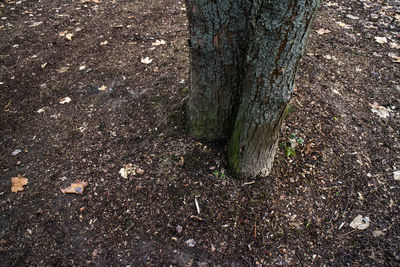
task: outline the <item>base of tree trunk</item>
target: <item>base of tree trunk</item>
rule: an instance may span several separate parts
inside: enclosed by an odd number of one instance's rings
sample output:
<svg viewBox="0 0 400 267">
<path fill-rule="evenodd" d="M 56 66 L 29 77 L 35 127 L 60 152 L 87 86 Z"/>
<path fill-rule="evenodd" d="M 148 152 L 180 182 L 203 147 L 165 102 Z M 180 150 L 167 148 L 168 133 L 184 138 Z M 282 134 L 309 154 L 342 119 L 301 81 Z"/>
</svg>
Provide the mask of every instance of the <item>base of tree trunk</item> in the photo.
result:
<svg viewBox="0 0 400 267">
<path fill-rule="evenodd" d="M 186 0 L 191 42 L 190 55 L 190 92 L 187 109 L 187 124 L 190 132 L 193 136 L 210 140 L 229 139 L 228 150 L 228 159 L 230 168 L 234 173 L 246 176 L 268 175 L 272 167 L 281 128 L 293 90 L 295 76 L 301 57 L 305 50 L 307 36 L 321 0 L 220 0 L 216 1 L 194 0 Z"/>
</svg>

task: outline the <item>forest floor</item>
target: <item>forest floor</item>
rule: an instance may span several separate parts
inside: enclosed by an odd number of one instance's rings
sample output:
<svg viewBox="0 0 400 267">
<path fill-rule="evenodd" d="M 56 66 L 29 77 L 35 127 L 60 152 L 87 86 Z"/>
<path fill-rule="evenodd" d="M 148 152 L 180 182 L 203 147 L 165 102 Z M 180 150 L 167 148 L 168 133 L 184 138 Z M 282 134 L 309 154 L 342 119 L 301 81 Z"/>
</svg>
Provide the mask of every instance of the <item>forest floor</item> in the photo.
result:
<svg viewBox="0 0 400 267">
<path fill-rule="evenodd" d="M 225 144 L 204 142 L 189 137 L 184 126 L 184 109 L 188 88 L 188 32 L 183 0 L 106 0 L 62 1 L 56 0 L 18 1 L 2 0 L 0 8 L 0 266 L 266 266 L 270 265 L 297 266 L 400 266 L 400 260 L 400 31 L 400 3 L 396 1 L 332 1 L 323 3 L 311 33 L 307 51 L 301 63 L 289 117 L 282 130 L 279 149 L 272 173 L 267 178 L 235 179 L 226 170 Z M 81 194 L 65 194 L 61 190 L 77 180 L 89 183 Z M 28 179 L 22 191 L 12 192 L 11 178 L 20 175 Z M 359 214 L 364 220 L 357 228 L 349 226 Z"/>
</svg>

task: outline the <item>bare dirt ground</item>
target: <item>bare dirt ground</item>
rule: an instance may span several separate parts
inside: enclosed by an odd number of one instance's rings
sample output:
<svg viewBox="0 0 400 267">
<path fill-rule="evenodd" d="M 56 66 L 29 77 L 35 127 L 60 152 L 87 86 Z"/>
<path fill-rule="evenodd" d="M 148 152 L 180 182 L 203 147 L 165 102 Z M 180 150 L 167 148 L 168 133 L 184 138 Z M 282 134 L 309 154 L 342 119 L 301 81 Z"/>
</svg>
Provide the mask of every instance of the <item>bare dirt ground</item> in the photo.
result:
<svg viewBox="0 0 400 267">
<path fill-rule="evenodd" d="M 396 1 L 324 1 L 311 33 L 307 52 L 301 64 L 290 116 L 283 129 L 274 169 L 269 177 L 240 180 L 226 172 L 225 144 L 207 143 L 188 137 L 184 125 L 184 111 L 188 73 L 187 23 L 183 1 L 167 0 L 140 0 L 62 1 L 58 0 L 0 2 L 0 204 L 0 266 L 11 266 L 314 266 L 400 266 L 400 189 L 400 134 L 400 3 Z M 89 183 L 82 194 L 65 194 L 60 191 L 77 180 Z M 23 191 L 11 192 L 11 179 L 19 174 L 29 180 Z M 365 221 L 356 230 L 349 225 L 360 214 Z M 143 170 L 129 173 L 128 163 Z"/>
</svg>

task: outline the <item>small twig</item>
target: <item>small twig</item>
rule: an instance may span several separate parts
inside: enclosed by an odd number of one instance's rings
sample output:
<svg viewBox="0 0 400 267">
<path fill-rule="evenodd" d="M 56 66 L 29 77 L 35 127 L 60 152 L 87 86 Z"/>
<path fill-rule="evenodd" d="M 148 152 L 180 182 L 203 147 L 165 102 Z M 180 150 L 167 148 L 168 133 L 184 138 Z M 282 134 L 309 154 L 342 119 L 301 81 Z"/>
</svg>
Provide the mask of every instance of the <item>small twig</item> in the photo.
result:
<svg viewBox="0 0 400 267">
<path fill-rule="evenodd" d="M 257 226 L 255 221 L 254 226 L 254 238 L 258 237 L 257 236 Z"/>
<path fill-rule="evenodd" d="M 252 264 L 242 255 L 241 254 L 241 258 L 246 261 L 247 264 L 251 267 L 252 267 Z"/>
<path fill-rule="evenodd" d="M 181 100 L 181 104 L 182 103 L 189 97 L 187 96 L 185 97 Z"/>
<path fill-rule="evenodd" d="M 195 198 L 195 204 L 198 215 L 200 215 L 200 209 L 198 201 L 196 197 Z"/>
<path fill-rule="evenodd" d="M 342 237 L 343 237 L 356 231 L 358 229 L 355 229 L 342 235 Z"/>
<path fill-rule="evenodd" d="M 302 267 L 303 266 L 304 267 L 304 265 L 301 259 L 297 253 L 296 251 L 295 254 L 299 261 Z"/>
<path fill-rule="evenodd" d="M 11 104 L 11 99 L 6 106 L 5 105 L 4 110 L 8 110 L 7 109 Z"/>
<path fill-rule="evenodd" d="M 204 221 L 204 219 L 195 215 L 191 215 L 190 218 L 192 219 L 196 219 L 200 221 Z"/>
<path fill-rule="evenodd" d="M 255 181 L 250 181 L 252 182 L 247 182 L 242 185 L 244 186 L 254 184 L 255 184 Z"/>
</svg>

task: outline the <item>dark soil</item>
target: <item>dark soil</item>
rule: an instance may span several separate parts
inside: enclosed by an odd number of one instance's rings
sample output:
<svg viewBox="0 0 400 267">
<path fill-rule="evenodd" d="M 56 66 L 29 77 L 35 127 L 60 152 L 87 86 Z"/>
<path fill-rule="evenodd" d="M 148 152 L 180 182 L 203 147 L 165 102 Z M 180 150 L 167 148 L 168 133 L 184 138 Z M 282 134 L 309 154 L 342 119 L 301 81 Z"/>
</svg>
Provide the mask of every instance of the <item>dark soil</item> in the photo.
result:
<svg viewBox="0 0 400 267">
<path fill-rule="evenodd" d="M 207 143 L 190 138 L 184 128 L 184 107 L 188 89 L 188 35 L 183 1 L 167 0 L 103 0 L 99 3 L 47 0 L 37 1 L 0 1 L 0 172 L 0 266 L 265 266 L 269 265 L 300 266 L 384 266 L 400 266 L 400 181 L 395 180 L 393 172 L 400 169 L 400 66 L 390 55 L 400 56 L 400 26 L 400 3 L 396 1 L 332 1 L 323 3 L 311 34 L 307 52 L 302 61 L 292 105 L 292 111 L 282 131 L 279 151 L 270 177 L 241 180 L 233 177 L 226 171 L 225 144 Z M 82 195 L 63 194 L 60 190 L 76 180 L 85 181 L 89 184 Z M 22 192 L 11 193 L 11 178 L 19 174 L 30 180 Z M 370 218 L 370 227 L 356 231 L 348 225 L 358 215 Z M 119 170 L 129 163 L 139 166 L 145 174 L 121 177 Z M 285 156 L 291 140 L 296 140 L 295 155 Z M 370 104 L 388 115 L 385 119 L 373 112 Z M 388 42 L 380 45 L 373 37 L 386 37 Z M 141 64 L 141 58 L 154 59 L 150 64 Z M 71 97 L 71 103 L 59 104 L 64 97 Z M 322 28 L 332 31 L 322 35 L 315 31 Z M 165 40 L 165 45 L 151 45 L 157 40 Z"/>
</svg>

